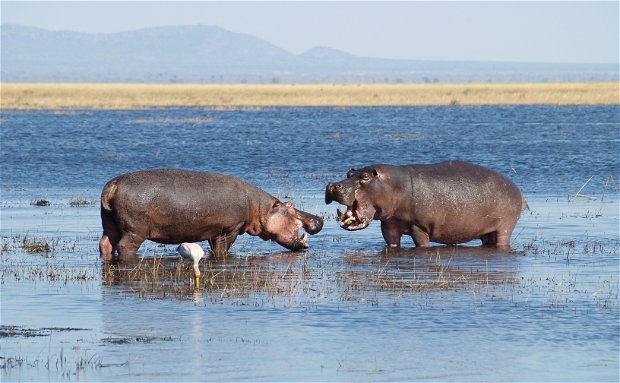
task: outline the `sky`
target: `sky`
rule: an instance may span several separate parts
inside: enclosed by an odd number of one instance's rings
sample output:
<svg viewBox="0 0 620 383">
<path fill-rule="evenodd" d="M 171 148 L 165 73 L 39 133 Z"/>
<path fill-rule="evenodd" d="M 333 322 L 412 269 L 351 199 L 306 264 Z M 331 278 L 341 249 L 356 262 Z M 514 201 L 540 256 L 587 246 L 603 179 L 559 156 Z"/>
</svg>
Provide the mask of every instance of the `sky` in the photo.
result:
<svg viewBox="0 0 620 383">
<path fill-rule="evenodd" d="M 264 2 L 258 1 L 240 2 L 193 1 L 183 2 L 161 1 L 9 1 L 1 0 L 1 24 L 19 24 L 53 30 L 70 30 L 91 33 L 109 33 L 160 26 L 181 25 L 215 25 L 234 32 L 250 34 L 297 54 L 316 46 L 330 47 L 361 56 L 399 59 L 579 63 L 619 63 L 619 2 L 533 1 L 491 1 L 479 2 L 457 1 L 364 2 L 349 1 L 337 2 Z"/>
</svg>

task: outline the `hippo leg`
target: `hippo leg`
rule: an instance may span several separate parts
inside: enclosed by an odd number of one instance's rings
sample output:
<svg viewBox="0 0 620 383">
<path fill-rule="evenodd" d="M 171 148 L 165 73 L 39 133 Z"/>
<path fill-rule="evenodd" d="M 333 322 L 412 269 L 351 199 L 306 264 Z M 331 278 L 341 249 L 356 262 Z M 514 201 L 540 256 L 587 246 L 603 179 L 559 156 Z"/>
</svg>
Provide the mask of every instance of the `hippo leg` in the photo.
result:
<svg viewBox="0 0 620 383">
<path fill-rule="evenodd" d="M 223 256 L 227 254 L 230 248 L 236 239 L 238 234 L 237 232 L 232 232 L 234 233 L 224 234 L 216 237 L 215 239 L 209 240 L 210 247 L 214 255 L 219 257 Z"/>
<path fill-rule="evenodd" d="M 496 244 L 497 242 L 498 233 L 499 232 L 495 231 L 490 233 L 485 234 L 480 238 L 483 246 L 491 246 Z"/>
<path fill-rule="evenodd" d="M 430 245 L 430 238 L 429 234 L 425 232 L 420 228 L 419 227 L 414 225 L 411 229 L 411 235 L 416 246 L 417 247 L 429 247 Z"/>
<path fill-rule="evenodd" d="M 514 224 L 507 225 L 501 226 L 495 231 L 481 236 L 482 244 L 486 246 L 489 245 L 493 245 L 499 247 L 510 247 L 510 241 L 513 229 L 514 229 Z"/>
<path fill-rule="evenodd" d="M 104 228 L 102 236 L 99 243 L 100 256 L 107 261 L 113 258 L 114 254 L 117 250 L 118 243 L 120 239 L 121 234 L 117 227 L 112 220 L 108 219 L 103 219 L 103 226 Z"/>
<path fill-rule="evenodd" d="M 388 221 L 381 221 L 381 229 L 383 237 L 385 241 L 389 247 L 400 247 L 400 243 L 402 234 L 402 232 L 398 226 Z"/>
<path fill-rule="evenodd" d="M 110 240 L 109 236 L 104 233 L 101 238 L 99 244 L 100 255 L 104 260 L 108 261 L 112 259 L 113 258 L 114 250 L 115 250 Z"/>
<path fill-rule="evenodd" d="M 123 233 L 119 242 L 118 243 L 117 249 L 121 258 L 126 258 L 135 257 L 139 248 L 144 241 L 144 239 L 133 233 L 126 232 Z"/>
</svg>

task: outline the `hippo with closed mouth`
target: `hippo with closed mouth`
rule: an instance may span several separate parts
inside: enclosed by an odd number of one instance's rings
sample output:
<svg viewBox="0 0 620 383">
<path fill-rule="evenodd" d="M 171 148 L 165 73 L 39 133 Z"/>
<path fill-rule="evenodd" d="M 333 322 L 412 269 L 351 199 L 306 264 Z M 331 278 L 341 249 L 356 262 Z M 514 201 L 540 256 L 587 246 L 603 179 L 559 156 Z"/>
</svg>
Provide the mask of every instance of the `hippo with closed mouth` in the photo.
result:
<svg viewBox="0 0 620 383">
<path fill-rule="evenodd" d="M 105 259 L 111 259 L 116 251 L 121 258 L 134 256 L 145 239 L 164 244 L 175 244 L 208 240 L 212 251 L 217 255 L 225 255 L 239 234 L 246 233 L 267 240 L 272 240 L 288 249 L 296 251 L 308 248 L 306 233 L 299 237 L 299 230 L 303 227 L 308 234 L 316 234 L 322 229 L 323 221 L 320 217 L 295 209 L 291 201 L 284 203 L 261 189 L 238 178 L 224 175 L 175 169 L 155 169 L 124 174 L 112 179 L 104 186 L 101 196 L 101 215 L 103 231 L 99 246 L 101 256 Z"/>
<path fill-rule="evenodd" d="M 410 235 L 417 247 L 428 247 L 431 241 L 444 244 L 458 244 L 480 239 L 483 245 L 509 246 L 512 232 L 526 204 L 522 192 L 511 180 L 487 168 L 462 161 L 449 161 L 441 163 L 396 166 L 379 164 L 349 171 L 346 179 L 326 185 L 325 200 L 327 204 L 336 201 L 348 207 L 344 213 L 338 209 L 339 225 L 349 231 L 365 229 L 373 220 L 380 220 L 382 234 L 389 247 L 400 247 L 401 235 Z"/>
</svg>

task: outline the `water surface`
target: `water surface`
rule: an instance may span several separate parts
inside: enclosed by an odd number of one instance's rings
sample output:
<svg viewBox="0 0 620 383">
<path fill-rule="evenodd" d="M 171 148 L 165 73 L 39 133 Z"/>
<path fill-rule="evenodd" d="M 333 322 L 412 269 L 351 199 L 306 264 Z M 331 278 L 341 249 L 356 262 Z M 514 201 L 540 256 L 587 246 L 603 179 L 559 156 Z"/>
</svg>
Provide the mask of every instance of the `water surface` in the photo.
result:
<svg viewBox="0 0 620 383">
<path fill-rule="evenodd" d="M 134 111 L 3 111 L 1 119 L 1 290 L 0 371 L 3 380 L 218 381 L 414 381 L 618 381 L 619 340 L 618 271 L 620 255 L 618 190 L 620 135 L 618 106 L 513 106 L 509 107 L 322 108 L 251 108 L 228 110 L 201 108 L 169 108 Z M 203 286 L 198 291 L 189 286 L 189 269 L 176 258 L 174 247 L 146 242 L 136 263 L 103 264 L 96 249 L 101 232 L 97 202 L 101 188 L 109 178 L 128 171 L 156 167 L 176 167 L 237 175 L 284 199 L 293 199 L 297 206 L 326 218 L 325 229 L 310 239 L 311 250 L 292 254 L 277 245 L 244 235 L 237 240 L 228 259 L 202 260 Z M 502 252 L 472 244 L 414 249 L 411 239 L 403 239 L 404 250 L 386 252 L 378 224 L 352 234 L 337 227 L 334 205 L 323 204 L 324 184 L 343 177 L 348 169 L 374 163 L 427 163 L 459 158 L 491 167 L 513 179 L 525 193 L 530 209 L 525 211 L 513 234 L 512 251 Z M 49 252 L 27 252 L 25 244 L 48 243 Z M 47 199 L 51 206 L 37 207 L 31 202 Z"/>
</svg>

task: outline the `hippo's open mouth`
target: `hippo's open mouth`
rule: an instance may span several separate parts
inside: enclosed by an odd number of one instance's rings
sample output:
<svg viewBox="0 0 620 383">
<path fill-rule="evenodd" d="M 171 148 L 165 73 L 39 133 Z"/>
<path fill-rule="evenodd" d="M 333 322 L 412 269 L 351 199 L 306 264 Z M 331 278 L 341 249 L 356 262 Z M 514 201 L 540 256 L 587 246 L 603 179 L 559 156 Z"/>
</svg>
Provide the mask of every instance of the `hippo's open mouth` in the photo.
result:
<svg viewBox="0 0 620 383">
<path fill-rule="evenodd" d="M 354 200 L 353 204 L 350 206 L 348 206 L 346 212 L 342 213 L 338 208 L 337 213 L 340 227 L 350 231 L 360 230 L 365 228 L 369 225 L 373 218 L 367 218 L 365 214 L 362 213 L 358 201 Z"/>
</svg>

